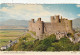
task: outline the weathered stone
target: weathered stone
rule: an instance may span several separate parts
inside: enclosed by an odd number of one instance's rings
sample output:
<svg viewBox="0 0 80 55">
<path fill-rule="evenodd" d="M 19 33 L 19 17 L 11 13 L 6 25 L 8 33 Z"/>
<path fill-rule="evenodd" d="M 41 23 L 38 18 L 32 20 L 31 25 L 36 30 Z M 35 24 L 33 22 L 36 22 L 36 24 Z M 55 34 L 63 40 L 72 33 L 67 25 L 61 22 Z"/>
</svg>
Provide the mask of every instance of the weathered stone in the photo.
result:
<svg viewBox="0 0 80 55">
<path fill-rule="evenodd" d="M 58 32 L 60 32 L 56 37 L 58 38 L 60 33 L 60 37 L 65 35 L 65 33 L 73 33 L 73 29 L 72 29 L 72 20 L 68 20 L 68 19 L 62 18 L 62 16 L 61 16 L 61 19 L 59 15 L 56 15 L 56 16 L 51 16 L 51 22 L 49 23 L 48 22 L 43 22 L 43 21 L 41 21 L 41 18 L 38 18 L 38 20 L 36 22 L 34 22 L 34 19 L 31 20 L 29 23 L 29 31 L 33 31 L 36 32 L 36 35 L 38 37 L 38 39 L 41 39 L 43 34 L 50 35 L 50 34 L 54 34 Z M 64 33 L 63 35 L 62 32 Z M 57 37 L 58 36 L 58 37 Z"/>
</svg>

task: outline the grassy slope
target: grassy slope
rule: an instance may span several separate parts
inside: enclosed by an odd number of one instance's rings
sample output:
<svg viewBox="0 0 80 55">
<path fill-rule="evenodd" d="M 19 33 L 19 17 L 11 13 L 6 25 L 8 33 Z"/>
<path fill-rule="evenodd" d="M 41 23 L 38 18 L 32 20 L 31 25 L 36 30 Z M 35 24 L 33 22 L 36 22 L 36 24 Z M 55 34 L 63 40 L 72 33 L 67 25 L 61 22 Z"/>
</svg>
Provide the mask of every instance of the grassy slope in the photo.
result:
<svg viewBox="0 0 80 55">
<path fill-rule="evenodd" d="M 26 35 L 21 37 L 18 43 L 12 46 L 11 48 L 7 49 L 7 51 L 80 51 L 79 47 L 80 45 L 80 43 L 73 44 L 67 37 L 61 38 L 60 40 L 56 40 L 56 36 L 55 35 L 51 35 L 46 38 L 43 40 L 36 40 L 33 38 L 31 36 L 28 32 Z M 24 40 L 25 40 L 25 41 L 24 42 Z M 27 41 L 27 42 L 26 43 L 26 41 Z M 33 43 L 33 41 L 34 41 L 34 42 Z"/>
</svg>

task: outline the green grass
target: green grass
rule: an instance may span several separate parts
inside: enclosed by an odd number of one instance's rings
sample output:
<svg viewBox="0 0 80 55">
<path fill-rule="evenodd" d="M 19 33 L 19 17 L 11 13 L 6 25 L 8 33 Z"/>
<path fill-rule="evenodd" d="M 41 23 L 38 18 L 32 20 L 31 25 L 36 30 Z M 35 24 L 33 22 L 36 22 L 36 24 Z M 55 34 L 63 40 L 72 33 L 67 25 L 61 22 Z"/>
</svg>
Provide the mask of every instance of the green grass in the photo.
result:
<svg viewBox="0 0 80 55">
<path fill-rule="evenodd" d="M 36 39 L 34 38 L 29 34 L 31 33 L 26 33 L 25 35 L 21 37 L 21 39 L 25 39 L 27 42 L 32 41 L 34 41 Z"/>
<path fill-rule="evenodd" d="M 34 38 L 28 33 L 27 32 L 26 38 L 27 36 L 26 41 L 28 40 L 29 41 L 34 41 L 36 39 Z"/>
<path fill-rule="evenodd" d="M 8 41 L 12 39 L 4 39 L 0 39 L 0 47 L 3 46 L 7 45 L 7 44 L 10 42 Z M 12 40 L 13 41 L 13 38 Z"/>
<path fill-rule="evenodd" d="M 12 37 L 10 36 L 14 37 L 15 36 L 16 37 L 23 34 L 24 32 L 25 31 L 15 30 L 2 30 L 4 31 L 0 30 L 0 37 Z"/>
<path fill-rule="evenodd" d="M 34 35 L 36 36 L 36 32 L 30 31 L 28 32 L 30 32 Z"/>
<path fill-rule="evenodd" d="M 0 48 L 2 46 L 6 46 L 4 45 L 8 44 L 9 40 L 14 40 L 24 34 L 24 30 L 0 30 Z"/>
</svg>

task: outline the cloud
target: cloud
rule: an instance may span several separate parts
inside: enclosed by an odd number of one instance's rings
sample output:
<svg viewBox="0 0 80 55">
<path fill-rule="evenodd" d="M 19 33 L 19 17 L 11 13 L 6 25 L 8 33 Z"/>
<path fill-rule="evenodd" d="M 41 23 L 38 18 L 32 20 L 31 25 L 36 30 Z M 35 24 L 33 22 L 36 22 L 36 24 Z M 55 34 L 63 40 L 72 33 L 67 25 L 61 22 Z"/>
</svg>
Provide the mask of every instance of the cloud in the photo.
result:
<svg viewBox="0 0 80 55">
<path fill-rule="evenodd" d="M 75 5 L 78 7 L 80 7 L 80 5 Z"/>
<path fill-rule="evenodd" d="M 77 15 L 80 16 L 80 14 Z"/>
<path fill-rule="evenodd" d="M 8 7 L 4 6 L 0 9 L 0 14 L 2 14 L 0 19 L 3 19 L 1 18 L 6 19 L 16 19 L 29 20 L 33 18 L 36 20 L 37 20 L 37 18 L 41 17 L 43 21 L 50 21 L 50 16 L 57 15 L 62 15 L 63 17 L 64 18 L 73 19 L 74 16 L 72 12 L 70 13 L 71 12 L 66 12 L 65 9 L 61 10 L 60 9 L 60 8 L 50 10 L 52 9 L 50 8 L 57 8 L 55 7 L 47 6 L 46 5 L 47 9 L 42 5 L 37 5 L 23 4 L 6 4 L 7 6 Z M 79 8 L 79 5 L 75 5 L 78 6 Z"/>
<path fill-rule="evenodd" d="M 12 8 L 2 7 L 4 8 L 0 9 L 1 12 L 5 12 L 7 16 L 7 14 L 11 17 L 6 17 L 9 18 L 19 19 L 23 19 L 30 20 L 32 18 L 37 19 L 39 17 L 44 17 L 53 15 L 54 14 L 44 9 L 45 8 L 41 5 L 30 5 L 26 4 L 28 5 L 22 4 L 16 4 L 10 5 L 12 4 L 6 4 Z"/>
</svg>

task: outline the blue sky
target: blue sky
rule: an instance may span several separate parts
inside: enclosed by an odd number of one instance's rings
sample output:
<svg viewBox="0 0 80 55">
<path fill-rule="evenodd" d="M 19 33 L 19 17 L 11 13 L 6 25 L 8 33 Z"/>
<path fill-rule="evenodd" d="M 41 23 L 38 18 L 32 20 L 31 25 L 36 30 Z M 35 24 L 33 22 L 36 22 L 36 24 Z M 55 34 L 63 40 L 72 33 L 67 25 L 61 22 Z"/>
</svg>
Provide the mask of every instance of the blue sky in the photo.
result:
<svg viewBox="0 0 80 55">
<path fill-rule="evenodd" d="M 63 18 L 71 19 L 69 20 L 75 19 L 80 17 L 80 4 L 49 4 L 37 5 L 23 4 L 0 4 L 0 21 L 3 20 L 13 19 L 22 20 L 29 20 L 33 18 L 36 20 L 37 20 L 37 18 L 41 17 L 43 21 L 50 21 L 50 16 L 59 15 L 63 16 Z"/>
</svg>

